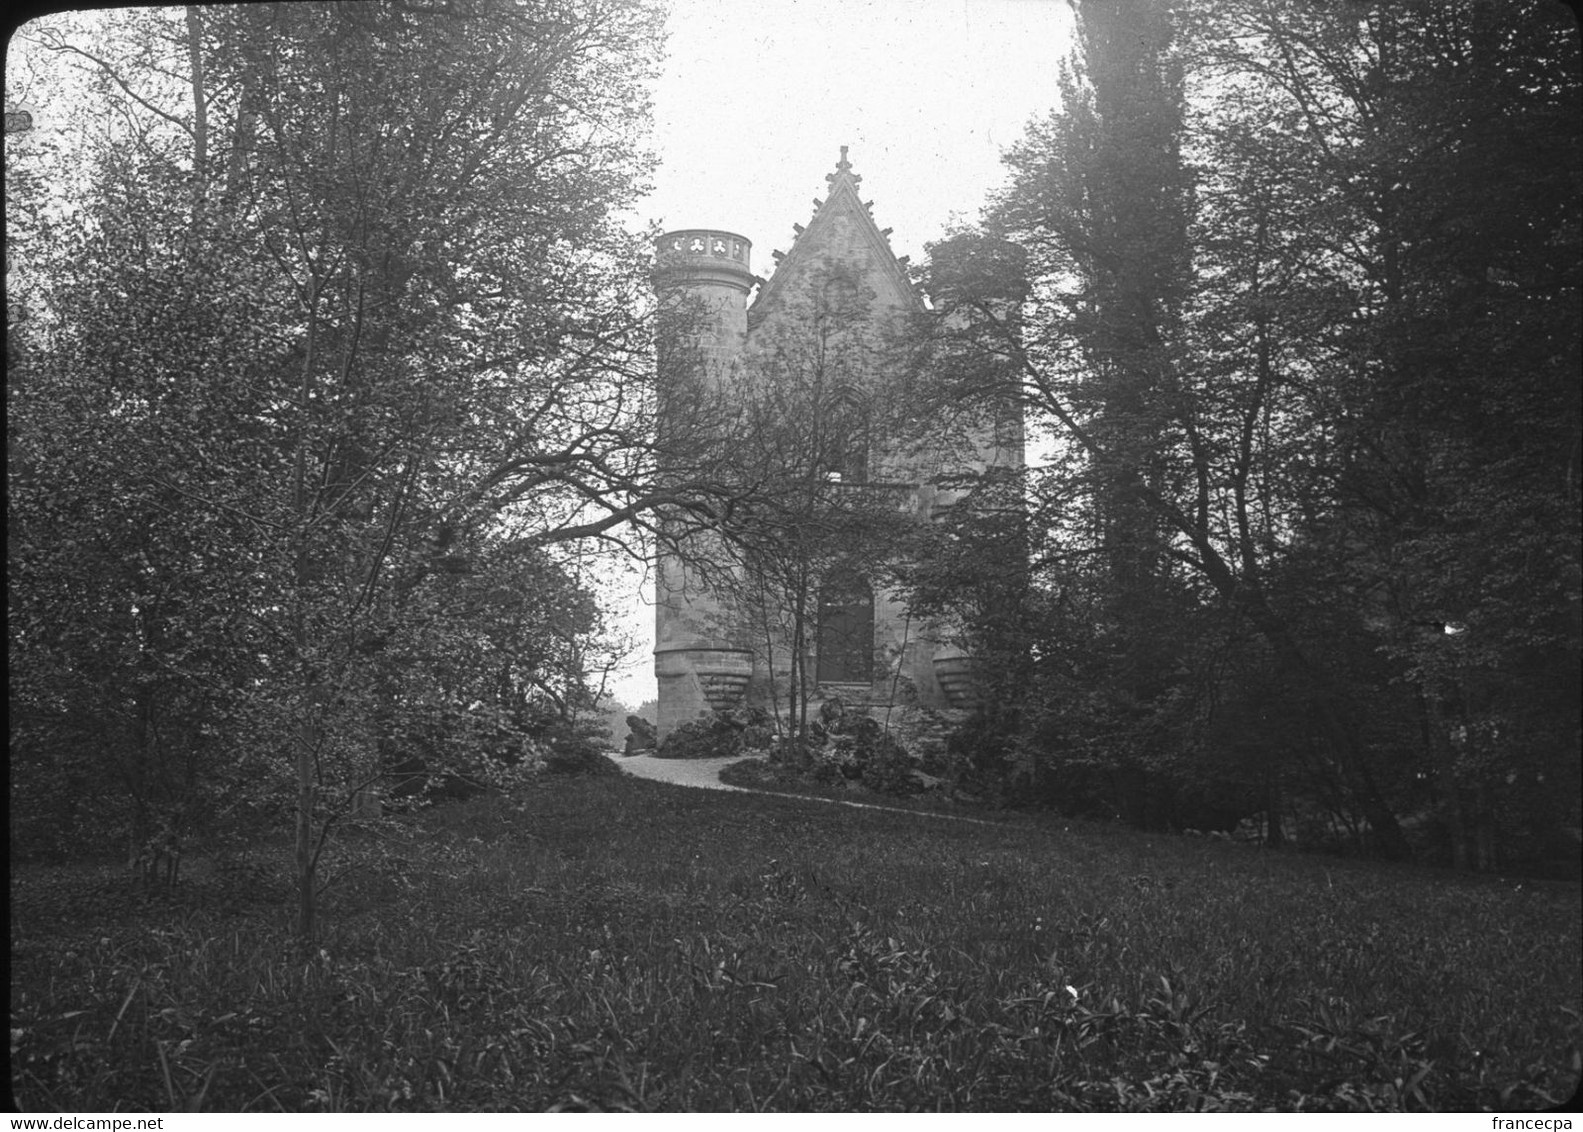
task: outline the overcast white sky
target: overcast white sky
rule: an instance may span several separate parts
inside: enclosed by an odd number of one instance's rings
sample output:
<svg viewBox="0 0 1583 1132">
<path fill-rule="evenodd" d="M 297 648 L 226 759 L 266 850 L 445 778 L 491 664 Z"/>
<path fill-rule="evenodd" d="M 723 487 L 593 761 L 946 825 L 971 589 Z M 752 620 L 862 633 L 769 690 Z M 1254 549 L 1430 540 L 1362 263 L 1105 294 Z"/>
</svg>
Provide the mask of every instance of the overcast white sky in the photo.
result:
<svg viewBox="0 0 1583 1132">
<path fill-rule="evenodd" d="M 892 249 L 921 263 L 925 244 L 940 237 L 954 216 L 975 220 L 988 192 L 1003 180 L 1000 152 L 1018 138 L 1029 120 L 1054 108 L 1057 65 L 1068 49 L 1071 15 L 1065 0 L 673 0 L 668 59 L 655 95 L 656 145 L 662 163 L 642 217 L 675 228 L 719 226 L 753 241 L 753 268 L 759 276 L 771 273 L 771 251 L 790 247 L 793 223 L 806 224 L 844 145 L 880 228 L 890 227 Z M 655 695 L 651 656 L 642 648 L 613 687 L 630 707 Z M 646 605 L 632 613 L 631 626 L 652 645 L 652 608 Z"/>
<path fill-rule="evenodd" d="M 1065 53 L 1071 14 L 1062 0 L 673 0 L 668 59 L 656 95 L 656 146 L 662 161 L 646 216 L 670 228 L 719 226 L 753 240 L 755 272 L 768 275 L 771 249 L 788 247 L 793 223 L 806 223 L 844 144 L 881 227 L 892 227 L 895 251 L 921 261 L 924 243 L 939 237 L 954 213 L 973 219 L 988 189 L 1001 181 L 1000 151 L 1015 140 L 1030 117 L 1053 107 L 1057 60 Z"/>
</svg>

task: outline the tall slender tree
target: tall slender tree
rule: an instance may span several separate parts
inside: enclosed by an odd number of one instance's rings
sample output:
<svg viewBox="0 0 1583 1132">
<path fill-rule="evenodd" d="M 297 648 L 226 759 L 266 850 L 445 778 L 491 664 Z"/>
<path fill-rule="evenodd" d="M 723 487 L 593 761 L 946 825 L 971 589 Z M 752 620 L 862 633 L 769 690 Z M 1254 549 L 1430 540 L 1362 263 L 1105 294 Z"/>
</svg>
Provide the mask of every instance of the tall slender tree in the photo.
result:
<svg viewBox="0 0 1583 1132">
<path fill-rule="evenodd" d="M 1074 533 L 1074 514 L 1102 533 L 1108 492 L 1120 493 L 1156 526 L 1160 556 L 1185 568 L 1182 581 L 1254 630 L 1308 735 L 1290 748 L 1290 772 L 1317 766 L 1304 789 L 1347 799 L 1385 852 L 1406 851 L 1397 814 L 1418 809 L 1430 784 L 1458 862 L 1478 863 L 1478 834 L 1493 808 L 1519 809 L 1515 784 L 1569 779 L 1577 717 L 1558 692 L 1576 673 L 1577 309 L 1577 40 L 1559 13 L 1537 4 L 1520 12 L 1471 3 L 1325 10 L 1273 0 L 1231 4 L 1081 8 L 1082 64 L 1067 83 L 1063 113 L 1036 125 L 1010 158 L 1013 180 L 987 224 L 1029 247 L 1034 287 L 1021 335 L 955 282 L 963 256 L 941 257 L 932 289 L 966 312 L 949 336 L 1014 362 L 1022 395 L 1065 445 L 1056 480 L 1064 514 L 1050 529 Z M 1127 97 L 1168 105 L 1145 63 L 1153 17 L 1173 20 L 1182 79 L 1176 114 L 1130 112 Z M 1101 141 L 1130 123 L 1123 177 Z M 1128 561 L 1113 536 L 1093 541 L 1110 572 Z M 1118 354 L 1147 379 L 1110 383 Z M 1519 694 L 1523 671 L 1547 671 Z M 1191 611 L 1165 606 L 1162 626 Z"/>
</svg>

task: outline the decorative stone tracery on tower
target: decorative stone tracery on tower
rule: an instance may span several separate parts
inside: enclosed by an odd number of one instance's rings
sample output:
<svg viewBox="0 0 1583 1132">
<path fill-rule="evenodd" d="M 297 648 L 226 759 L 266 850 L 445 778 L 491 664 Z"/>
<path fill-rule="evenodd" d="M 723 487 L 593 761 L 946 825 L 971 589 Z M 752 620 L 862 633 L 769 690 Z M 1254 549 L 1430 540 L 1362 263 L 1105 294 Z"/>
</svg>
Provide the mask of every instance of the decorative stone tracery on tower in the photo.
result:
<svg viewBox="0 0 1583 1132">
<path fill-rule="evenodd" d="M 657 241 L 654 282 L 662 303 L 687 311 L 686 358 L 724 393 L 736 382 L 753 380 L 755 349 L 798 329 L 810 319 L 809 306 L 793 296 L 818 295 L 821 303 L 864 304 L 864 325 L 892 329 L 928 309 L 871 214 L 872 202 L 862 202 L 845 145 L 833 172 L 826 175 L 829 190 L 806 227 L 797 224 L 790 252 L 773 252 L 774 270 L 768 281 L 752 275 L 750 239 L 728 230 L 710 228 L 669 231 Z M 942 626 L 915 625 L 901 599 L 861 578 L 832 579 L 819 598 L 820 623 L 810 635 L 808 672 L 816 673 L 821 691 L 876 704 L 898 699 L 933 707 L 970 707 L 974 697 L 972 662 Z M 658 727 L 661 739 L 683 721 L 740 704 L 787 676 L 778 665 L 773 672 L 746 640 L 744 611 L 675 555 L 663 554 L 658 568 L 655 664 L 659 687 Z M 946 485 L 998 468 L 1022 467 L 1021 428 L 989 429 L 973 439 L 971 454 L 948 469 L 854 428 L 853 452 L 831 476 L 861 481 L 891 493 L 900 508 L 923 523 L 945 512 L 963 496 Z M 886 397 L 885 381 L 898 375 L 881 372 L 866 376 L 870 396 Z"/>
</svg>

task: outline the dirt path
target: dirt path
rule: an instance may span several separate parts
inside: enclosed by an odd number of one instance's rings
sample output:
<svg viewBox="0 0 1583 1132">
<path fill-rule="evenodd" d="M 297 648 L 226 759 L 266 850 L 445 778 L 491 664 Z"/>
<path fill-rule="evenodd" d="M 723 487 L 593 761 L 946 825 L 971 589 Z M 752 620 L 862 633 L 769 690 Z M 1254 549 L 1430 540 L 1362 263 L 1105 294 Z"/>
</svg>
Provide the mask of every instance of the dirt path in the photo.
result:
<svg viewBox="0 0 1583 1132">
<path fill-rule="evenodd" d="M 740 755 L 709 759 L 662 759 L 649 755 L 623 756 L 611 755 L 612 761 L 629 774 L 647 779 L 700 788 L 750 792 L 746 788 L 725 784 L 719 780 L 720 771 L 728 765 L 743 760 Z"/>
<path fill-rule="evenodd" d="M 1007 824 L 962 816 L 921 811 L 870 803 L 803 795 L 783 794 L 730 785 L 720 781 L 719 774 L 727 766 L 741 760 L 741 755 L 710 759 L 662 759 L 647 755 L 626 757 L 612 754 L 611 759 L 620 768 L 636 777 L 698 788 L 770 794 L 805 801 L 831 804 L 990 826 L 1002 826 Z"/>
</svg>

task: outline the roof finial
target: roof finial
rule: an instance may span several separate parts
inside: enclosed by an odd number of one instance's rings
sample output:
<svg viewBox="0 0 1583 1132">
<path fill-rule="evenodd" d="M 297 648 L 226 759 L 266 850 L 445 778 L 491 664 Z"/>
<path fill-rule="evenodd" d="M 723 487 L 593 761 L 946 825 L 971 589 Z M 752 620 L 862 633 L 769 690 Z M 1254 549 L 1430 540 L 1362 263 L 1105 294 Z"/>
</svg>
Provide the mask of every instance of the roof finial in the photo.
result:
<svg viewBox="0 0 1583 1132">
<path fill-rule="evenodd" d="M 860 183 L 862 179 L 860 175 L 851 173 L 851 164 L 847 157 L 849 147 L 843 144 L 840 148 L 840 158 L 837 164 L 835 173 L 826 175 L 826 180 L 833 186 L 840 177 L 845 177 L 855 184 Z"/>
</svg>

